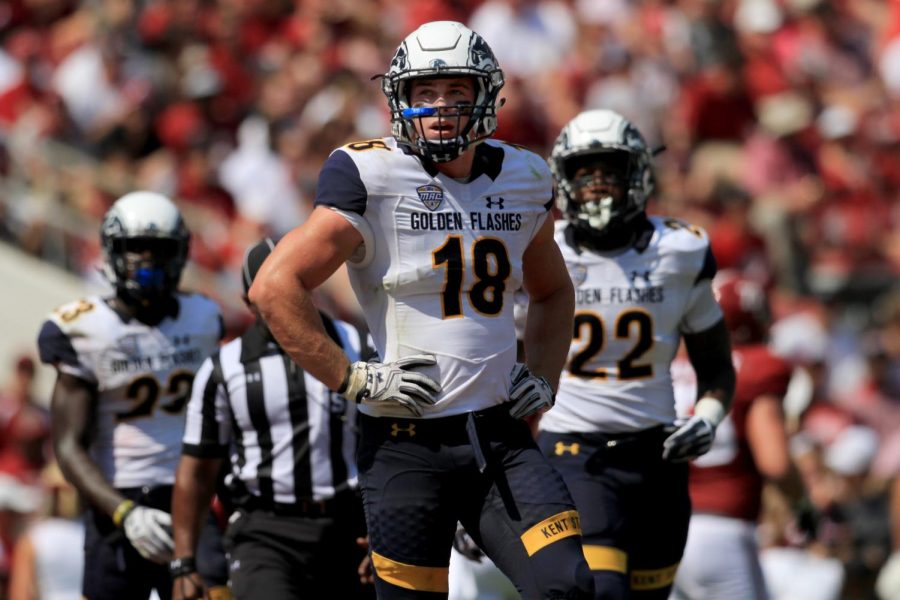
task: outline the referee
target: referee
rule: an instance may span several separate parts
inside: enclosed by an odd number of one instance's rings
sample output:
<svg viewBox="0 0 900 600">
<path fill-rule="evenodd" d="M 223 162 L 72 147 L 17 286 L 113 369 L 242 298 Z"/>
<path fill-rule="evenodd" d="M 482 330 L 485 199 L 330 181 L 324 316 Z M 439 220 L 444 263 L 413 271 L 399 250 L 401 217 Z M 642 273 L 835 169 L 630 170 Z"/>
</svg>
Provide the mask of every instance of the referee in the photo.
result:
<svg viewBox="0 0 900 600">
<path fill-rule="evenodd" d="M 228 493 L 222 502 L 233 510 L 223 541 L 228 554 L 232 591 L 235 599 L 357 598 L 374 596 L 371 586 L 362 587 L 356 570 L 365 555 L 355 541 L 366 534 L 361 502 L 356 492 L 357 470 L 354 458 L 357 443 L 356 406 L 305 373 L 278 347 L 258 314 L 256 322 L 241 337 L 230 342 L 203 363 L 196 376 L 187 413 L 181 460 L 178 468 L 172 504 L 175 558 L 169 567 L 174 579 L 173 600 L 204 597 L 195 573 L 193 559 L 199 527 L 215 490 L 217 477 L 224 460 L 230 460 L 230 473 L 226 478 Z M 332 339 L 356 361 L 364 352 L 365 338 L 355 327 L 322 314 L 322 319 Z M 246 251 L 243 263 L 244 298 L 259 267 L 275 246 L 268 237 Z"/>
</svg>

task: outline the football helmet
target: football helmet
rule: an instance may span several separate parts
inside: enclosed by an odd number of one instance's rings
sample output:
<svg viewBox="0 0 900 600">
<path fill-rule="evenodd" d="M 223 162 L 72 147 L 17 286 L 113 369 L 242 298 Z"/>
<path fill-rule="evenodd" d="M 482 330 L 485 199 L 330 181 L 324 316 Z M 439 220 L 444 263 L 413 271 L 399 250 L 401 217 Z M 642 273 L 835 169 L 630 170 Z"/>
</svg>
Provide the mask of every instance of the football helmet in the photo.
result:
<svg viewBox="0 0 900 600">
<path fill-rule="evenodd" d="M 647 199 L 653 193 L 654 181 L 651 165 L 651 153 L 642 135 L 632 123 L 614 111 L 602 109 L 582 112 L 563 127 L 552 149 L 549 164 L 557 186 L 557 206 L 568 221 L 590 239 L 604 234 L 614 227 L 625 224 L 644 213 Z M 604 173 L 603 179 L 596 177 L 574 178 L 579 168 L 601 166 Z M 619 199 L 608 192 L 608 173 L 624 188 Z M 584 193 L 591 188 L 597 198 L 585 202 Z"/>
<path fill-rule="evenodd" d="M 743 344 L 762 343 L 767 339 L 771 318 L 770 309 L 765 290 L 760 283 L 729 270 L 723 270 L 718 273 L 713 281 L 714 294 L 723 312 L 724 319 L 734 344 Z"/>
<path fill-rule="evenodd" d="M 185 225 L 181 214 L 173 202 L 163 195 L 144 190 L 127 194 L 118 199 L 106 213 L 101 226 L 101 241 L 105 262 L 104 270 L 107 278 L 119 294 L 142 303 L 173 293 L 176 289 L 187 260 L 190 235 Z"/>
<path fill-rule="evenodd" d="M 456 159 L 468 148 L 493 134 L 497 126 L 498 93 L 504 84 L 503 74 L 491 49 L 482 37 L 461 23 L 450 21 L 435 21 L 423 25 L 404 39 L 395 52 L 388 71 L 382 78 L 382 89 L 387 98 L 391 113 L 392 133 L 399 143 L 409 146 L 415 151 L 435 162 L 445 162 Z M 435 111 L 429 108 L 412 108 L 409 100 L 410 80 L 438 76 L 455 77 L 472 76 L 476 83 L 476 98 L 472 107 L 458 107 L 456 118 L 469 115 L 469 123 L 452 138 L 429 141 L 417 134 L 416 124 L 420 118 L 435 116 Z"/>
</svg>

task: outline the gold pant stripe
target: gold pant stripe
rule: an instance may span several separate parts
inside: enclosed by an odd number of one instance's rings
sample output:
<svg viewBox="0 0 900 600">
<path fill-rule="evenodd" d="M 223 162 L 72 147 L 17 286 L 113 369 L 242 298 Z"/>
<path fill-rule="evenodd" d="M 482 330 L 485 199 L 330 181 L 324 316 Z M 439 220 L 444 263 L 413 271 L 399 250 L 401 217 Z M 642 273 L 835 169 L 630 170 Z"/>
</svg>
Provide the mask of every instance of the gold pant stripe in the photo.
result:
<svg viewBox="0 0 900 600">
<path fill-rule="evenodd" d="M 661 588 L 672 585 L 679 563 L 656 570 L 638 570 L 632 571 L 631 580 L 631 590 L 652 590 Z"/>
<path fill-rule="evenodd" d="M 373 551 L 372 556 L 372 565 L 378 577 L 387 582 L 402 588 L 411 590 L 444 593 L 449 591 L 448 577 L 449 567 L 429 567 L 406 564 L 385 557 Z"/>
<path fill-rule="evenodd" d="M 592 545 L 583 545 L 583 551 L 589 567 L 592 571 L 606 570 L 622 573 L 627 573 L 627 555 L 624 551 L 612 547 Z"/>
<path fill-rule="evenodd" d="M 520 536 L 529 557 L 533 555 L 546 546 L 564 538 L 582 534 L 579 514 L 575 509 L 556 514 L 536 524 Z"/>
</svg>

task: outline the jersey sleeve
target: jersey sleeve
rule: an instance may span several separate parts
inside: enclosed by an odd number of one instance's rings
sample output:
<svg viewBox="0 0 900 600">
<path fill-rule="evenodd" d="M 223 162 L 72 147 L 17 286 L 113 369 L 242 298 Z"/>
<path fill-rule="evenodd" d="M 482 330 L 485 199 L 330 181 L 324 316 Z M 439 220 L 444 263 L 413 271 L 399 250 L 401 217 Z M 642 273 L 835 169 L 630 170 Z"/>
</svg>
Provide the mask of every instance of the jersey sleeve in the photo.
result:
<svg viewBox="0 0 900 600">
<path fill-rule="evenodd" d="M 218 352 L 203 362 L 194 379 L 191 396 L 187 407 L 182 449 L 182 454 L 202 458 L 221 458 L 227 455 L 231 434 L 231 415 L 226 386 L 221 374 Z"/>
<path fill-rule="evenodd" d="M 336 209 L 361 215 L 365 213 L 368 195 L 366 187 L 362 180 L 359 169 L 347 152 L 341 149 L 337 149 L 328 157 L 319 173 L 315 202 L 315 206 L 328 206 Z"/>
<path fill-rule="evenodd" d="M 695 333 L 703 331 L 716 324 L 723 316 L 721 309 L 715 299 L 712 287 L 712 280 L 716 273 L 717 267 L 715 259 L 710 247 L 707 242 L 700 267 L 694 279 L 694 284 L 689 296 L 684 316 L 683 316 L 680 329 L 682 333 Z"/>
<path fill-rule="evenodd" d="M 55 367 L 58 371 L 66 373 L 93 383 L 97 383 L 97 377 L 92 368 L 81 360 L 68 334 L 66 334 L 54 320 L 48 319 L 42 324 L 37 341 L 40 360 L 44 363 Z"/>
</svg>

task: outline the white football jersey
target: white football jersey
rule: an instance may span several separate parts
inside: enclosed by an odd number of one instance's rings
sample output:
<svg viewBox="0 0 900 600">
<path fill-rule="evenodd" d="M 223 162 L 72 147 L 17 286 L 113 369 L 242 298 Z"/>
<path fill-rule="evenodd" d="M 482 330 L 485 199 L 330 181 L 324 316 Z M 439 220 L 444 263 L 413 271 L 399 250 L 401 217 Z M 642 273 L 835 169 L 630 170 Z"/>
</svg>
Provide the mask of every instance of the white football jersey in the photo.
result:
<svg viewBox="0 0 900 600">
<path fill-rule="evenodd" d="M 438 365 L 420 370 L 439 381 L 443 389 L 435 406 L 426 410 L 425 417 L 445 416 L 489 407 L 506 401 L 516 352 L 512 296 L 522 283 L 522 255 L 545 219 L 552 204 L 551 178 L 546 163 L 532 152 L 491 140 L 476 146 L 474 169 L 469 182 L 461 182 L 442 174 L 389 138 L 349 144 L 333 152 L 320 173 L 316 204 L 336 209 L 359 230 L 365 242 L 349 265 L 350 280 L 363 310 L 379 356 L 386 362 L 417 353 L 435 354 Z M 377 408 L 364 404 L 359 410 L 374 416 L 410 416 L 404 408 Z"/>
<path fill-rule="evenodd" d="M 205 358 L 216 350 L 222 335 L 222 326 L 219 308 L 212 300 L 198 294 L 177 294 L 178 306 L 177 315 L 167 316 L 156 326 L 149 326 L 134 319 L 125 320 L 101 297 L 93 297 L 68 304 L 56 309 L 43 324 L 39 338 L 41 359 L 59 370 L 87 381 L 96 386 L 98 394 L 97 412 L 90 449 L 91 455 L 109 482 L 117 488 L 172 484 L 180 454 L 185 405 L 189 398 L 195 373 Z"/>
<path fill-rule="evenodd" d="M 576 290 L 576 306 L 573 339 L 561 378 L 555 406 L 541 417 L 540 429 L 554 432 L 630 432 L 672 422 L 676 416 L 670 365 L 677 351 L 682 334 L 701 332 L 722 319 L 722 313 L 712 294 L 711 281 L 716 269 L 706 233 L 701 229 L 670 218 L 650 217 L 637 245 L 619 254 L 605 254 L 584 250 L 580 252 L 567 240 L 567 222 L 556 223 L 556 240 L 562 251 Z"/>
</svg>

